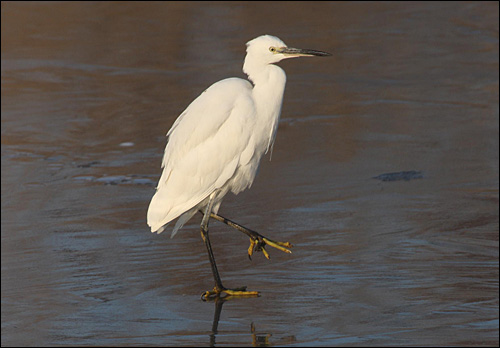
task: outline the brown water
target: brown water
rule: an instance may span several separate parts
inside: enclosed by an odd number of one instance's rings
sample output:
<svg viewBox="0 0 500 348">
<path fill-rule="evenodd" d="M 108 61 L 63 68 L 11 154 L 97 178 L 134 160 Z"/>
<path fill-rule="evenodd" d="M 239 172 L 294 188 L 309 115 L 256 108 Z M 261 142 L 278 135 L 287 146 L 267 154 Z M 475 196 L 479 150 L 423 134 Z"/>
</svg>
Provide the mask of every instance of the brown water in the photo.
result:
<svg viewBox="0 0 500 348">
<path fill-rule="evenodd" d="M 2 346 L 102 345 L 139 346 L 358 345 L 499 345 L 498 263 L 499 259 L 499 2 L 487 3 L 135 3 L 2 3 L 2 237 L 1 242 Z M 213 82 L 229 76 L 244 76 L 241 71 L 246 41 L 265 33 L 276 35 L 292 46 L 330 51 L 334 57 L 288 61 L 281 64 L 288 74 L 282 117 L 271 163 L 265 159 L 252 190 L 226 198 L 220 213 L 275 239 L 294 243 L 291 256 L 272 250 L 270 262 L 259 254 L 247 260 L 248 238 L 215 221 L 211 224 L 212 240 L 221 274 L 227 286 L 245 286 L 262 292 L 262 297 L 203 303 L 199 294 L 213 286 L 210 268 L 198 229 L 199 217 L 174 237 L 150 234 L 144 218 L 159 175 L 166 130 L 192 99 Z M 379 175 L 414 170 L 413 175 Z"/>
</svg>

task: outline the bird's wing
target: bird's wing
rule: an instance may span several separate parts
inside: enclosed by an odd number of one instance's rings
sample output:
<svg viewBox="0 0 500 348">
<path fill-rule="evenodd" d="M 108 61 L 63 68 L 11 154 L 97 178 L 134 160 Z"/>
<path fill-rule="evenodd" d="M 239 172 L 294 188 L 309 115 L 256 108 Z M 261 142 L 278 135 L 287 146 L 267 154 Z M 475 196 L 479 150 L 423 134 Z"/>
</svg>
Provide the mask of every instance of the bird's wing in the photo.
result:
<svg viewBox="0 0 500 348">
<path fill-rule="evenodd" d="M 151 201 L 148 211 L 148 224 L 153 231 L 157 231 L 164 225 L 196 206 L 213 192 L 223 186 L 234 174 L 238 166 L 241 155 L 249 144 L 255 112 L 253 101 L 251 94 L 252 87 L 249 82 L 241 79 L 231 78 L 215 83 L 194 100 L 175 122 L 167 134 L 168 140 L 162 164 L 163 172 L 158 184 L 156 193 Z"/>
</svg>

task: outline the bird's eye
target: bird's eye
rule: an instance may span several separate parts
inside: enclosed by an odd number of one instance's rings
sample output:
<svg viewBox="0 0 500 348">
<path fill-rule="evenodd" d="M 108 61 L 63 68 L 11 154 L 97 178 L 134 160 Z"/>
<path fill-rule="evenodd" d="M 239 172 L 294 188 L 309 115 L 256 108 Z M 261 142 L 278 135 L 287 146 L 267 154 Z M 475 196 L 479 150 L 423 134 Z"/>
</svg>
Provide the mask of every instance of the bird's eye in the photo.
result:
<svg viewBox="0 0 500 348">
<path fill-rule="evenodd" d="M 275 53 L 276 52 L 276 48 L 272 46 L 269 48 L 269 50 L 270 52 Z"/>
</svg>

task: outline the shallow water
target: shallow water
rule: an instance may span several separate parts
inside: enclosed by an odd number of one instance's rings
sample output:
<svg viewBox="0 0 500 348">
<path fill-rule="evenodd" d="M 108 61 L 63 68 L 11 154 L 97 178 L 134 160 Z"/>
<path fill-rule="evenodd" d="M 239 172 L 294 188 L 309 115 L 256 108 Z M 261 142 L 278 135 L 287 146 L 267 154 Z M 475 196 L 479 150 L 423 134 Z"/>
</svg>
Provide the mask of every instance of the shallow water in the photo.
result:
<svg viewBox="0 0 500 348">
<path fill-rule="evenodd" d="M 135 346 L 364 345 L 498 345 L 499 113 L 498 3 L 180 3 L 2 3 L 2 346 L 105 345 Z M 293 255 L 271 250 L 271 261 L 259 254 L 247 260 L 248 238 L 215 221 L 211 225 L 212 244 L 225 285 L 260 290 L 262 297 L 203 303 L 199 294 L 213 286 L 209 265 L 195 218 L 174 239 L 149 233 L 144 217 L 158 178 L 166 131 L 187 104 L 210 84 L 228 76 L 243 76 L 241 69 L 246 41 L 264 33 L 276 34 L 291 46 L 331 51 L 334 57 L 286 61 L 281 64 L 288 76 L 282 116 L 271 162 L 265 159 L 252 189 L 238 196 L 227 196 L 220 213 L 272 238 L 294 243 Z"/>
</svg>

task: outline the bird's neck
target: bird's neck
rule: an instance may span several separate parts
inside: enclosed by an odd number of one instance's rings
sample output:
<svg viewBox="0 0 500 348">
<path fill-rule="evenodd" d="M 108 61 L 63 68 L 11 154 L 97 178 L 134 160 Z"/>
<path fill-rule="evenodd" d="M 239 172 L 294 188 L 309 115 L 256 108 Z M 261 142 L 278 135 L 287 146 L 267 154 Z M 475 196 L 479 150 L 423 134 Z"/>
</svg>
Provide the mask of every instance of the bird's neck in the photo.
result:
<svg viewBox="0 0 500 348">
<path fill-rule="evenodd" d="M 286 74 L 281 68 L 272 64 L 262 66 L 251 73 L 247 72 L 249 79 L 253 82 L 254 86 L 252 93 L 257 111 L 258 123 L 259 127 L 262 128 L 263 134 L 268 134 L 262 141 L 266 152 L 272 149 L 276 133 L 281 112 L 283 97 L 286 81 Z"/>
<path fill-rule="evenodd" d="M 257 73 L 249 75 L 249 79 L 253 82 L 254 86 L 253 91 L 253 95 L 257 103 L 257 108 L 262 108 L 258 111 L 264 114 L 269 113 L 278 113 L 278 117 L 281 110 L 281 108 L 286 81 L 286 74 L 281 68 L 273 64 L 269 64 L 261 68 Z"/>
</svg>

